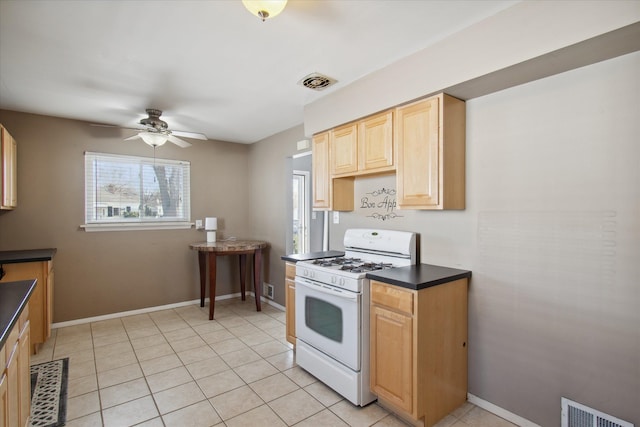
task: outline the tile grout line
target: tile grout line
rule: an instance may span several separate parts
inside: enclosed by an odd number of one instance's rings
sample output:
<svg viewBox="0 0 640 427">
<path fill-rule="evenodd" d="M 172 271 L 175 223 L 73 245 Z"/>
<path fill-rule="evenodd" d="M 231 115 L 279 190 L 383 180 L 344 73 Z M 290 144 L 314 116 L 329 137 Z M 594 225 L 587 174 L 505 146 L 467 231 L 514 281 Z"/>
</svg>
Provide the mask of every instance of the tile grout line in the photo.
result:
<svg viewBox="0 0 640 427">
<path fill-rule="evenodd" d="M 281 328 L 285 328 L 285 324 L 275 316 L 281 313 L 262 313 L 258 315 L 253 311 L 239 305 L 240 304 L 221 304 L 223 308 L 220 318 L 215 320 L 220 328 L 212 331 L 197 327 L 211 323 L 200 321 L 197 316 L 199 308 L 192 310 L 197 305 L 169 309 L 156 312 L 118 318 L 118 322 L 113 327 L 105 323 L 103 329 L 100 323 L 104 322 L 113 323 L 115 319 L 93 322 L 88 324 L 91 341 L 91 350 L 93 358 L 93 367 L 101 421 L 106 427 L 104 411 L 148 396 L 152 399 L 157 415 L 138 423 L 144 423 L 154 420 L 159 421 L 162 425 L 166 425 L 164 417 L 206 401 L 221 422 L 215 426 L 224 427 L 228 422 L 264 406 L 286 425 L 285 418 L 272 407 L 273 402 L 302 390 L 306 396 L 312 399 L 320 405 L 319 410 L 294 423 L 302 423 L 326 410 L 338 419 L 349 425 L 348 420 L 339 414 L 345 415 L 349 413 L 336 410 L 343 398 L 330 404 L 326 405 L 305 388 L 318 381 L 314 376 L 314 382 L 304 385 L 295 381 L 286 372 L 293 373 L 296 367 L 295 361 L 289 366 L 287 362 L 283 364 L 268 360 L 276 356 L 294 351 L 290 345 L 283 340 L 283 335 L 275 330 L 279 327 L 275 325 L 262 329 L 260 325 L 272 320 L 278 322 Z M 133 363 L 98 372 L 98 366 L 104 367 L 100 360 L 103 356 L 98 357 L 101 348 L 116 344 L 127 343 L 130 347 L 145 383 L 148 393 L 144 396 L 134 398 L 105 409 L 101 391 L 110 387 L 121 385 L 134 380 L 127 379 L 107 387 L 101 387 L 99 380 L 99 375 L 111 370 L 133 365 Z M 165 368 L 147 375 L 142 368 L 143 363 L 165 356 L 152 357 L 141 361 L 139 353 L 140 348 L 136 349 L 133 344 L 136 339 L 142 339 L 157 335 L 161 337 L 171 350 L 170 355 L 176 357 L 180 365 L 173 368 Z M 253 408 L 242 412 L 226 420 L 212 402 L 214 398 L 242 387 L 246 387 L 259 398 L 260 404 Z M 156 395 L 183 385 L 193 383 L 203 398 L 195 402 L 191 402 L 187 405 L 162 414 Z M 224 370 L 196 379 L 196 371 L 189 370 L 188 365 L 195 364 L 208 359 L 187 361 L 180 357 L 179 353 L 206 347 L 226 366 Z M 296 389 L 274 398 L 267 402 L 252 386 L 260 381 L 275 377 L 282 374 L 296 385 Z M 233 340 L 240 341 L 245 348 L 257 354 L 259 358 L 233 367 L 227 363 L 223 356 L 232 352 L 219 353 L 215 349 L 215 344 Z M 226 371 L 230 371 L 240 379 L 241 385 L 219 392 L 211 397 L 207 397 L 207 393 L 199 381 Z M 189 381 L 154 392 L 149 381 L 152 375 L 165 373 L 179 367 L 186 371 Z M 266 362 L 270 367 L 275 368 L 275 372 L 264 376 L 259 375 L 258 379 L 249 382 L 235 370 L 257 362 Z M 51 351 L 51 360 L 55 357 L 56 351 L 65 348 L 65 352 L 72 355 L 84 350 L 73 351 L 73 347 L 63 343 L 68 335 L 60 334 L 61 330 L 56 330 Z M 283 345 L 286 349 L 272 354 L 268 352 L 260 353 L 255 348 L 267 343 L 277 343 Z M 218 331 L 225 331 L 230 337 L 211 342 L 204 338 L 206 334 Z M 149 328 L 142 325 L 148 322 L 158 331 L 132 339 L 135 330 Z M 197 338 L 205 344 L 180 350 L 179 343 L 192 338 Z M 456 414 L 452 414 L 453 424 L 464 423 L 461 418 L 475 407 L 471 404 L 468 408 Z M 185 326 L 171 329 L 171 320 L 163 321 L 164 315 L 184 323 Z M 129 323 L 124 319 L 137 317 L 145 315 L 140 327 L 135 327 L 133 323 Z M 253 341 L 242 338 L 259 333 L 270 339 L 261 343 L 259 338 Z M 374 425 L 386 419 L 397 418 L 385 410 L 383 417 L 367 425 Z M 119 329 L 124 332 L 122 341 L 112 338 L 119 334 Z M 179 337 L 179 333 L 173 333 L 181 330 L 190 336 L 183 339 Z M 76 419 L 96 414 L 93 412 L 76 418 Z M 95 345 L 104 341 L 108 344 Z M 69 335 L 72 342 L 74 340 L 73 335 Z M 88 392 L 74 397 L 81 396 L 92 392 Z M 234 317 L 244 321 L 233 320 Z M 261 315 L 268 316 L 261 319 Z M 241 328 L 245 327 L 246 333 Z M 271 333 L 267 332 L 271 328 Z M 113 331 L 109 332 L 112 327 Z"/>
</svg>

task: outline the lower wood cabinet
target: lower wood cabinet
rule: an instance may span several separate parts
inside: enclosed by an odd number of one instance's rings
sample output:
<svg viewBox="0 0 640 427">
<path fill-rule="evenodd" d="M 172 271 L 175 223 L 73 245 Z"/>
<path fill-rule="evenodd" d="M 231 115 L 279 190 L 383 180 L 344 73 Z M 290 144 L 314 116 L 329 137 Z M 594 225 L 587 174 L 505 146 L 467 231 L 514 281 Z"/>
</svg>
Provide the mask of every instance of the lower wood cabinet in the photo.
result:
<svg viewBox="0 0 640 427">
<path fill-rule="evenodd" d="M 8 422 L 8 381 L 6 373 L 3 371 L 0 375 L 0 427 L 4 427 L 9 425 Z M 0 356 L 4 356 L 4 353 L 5 352 L 0 352 Z M 4 357 L 3 358 L 0 360 L 4 360 Z"/>
<path fill-rule="evenodd" d="M 19 414 L 20 426 L 27 426 L 30 414 L 31 395 L 30 356 L 31 352 L 30 343 L 30 323 L 27 319 L 25 324 L 22 328 L 19 336 L 18 343 L 19 350 L 17 359 L 18 377 Z M 28 319 L 28 315 L 25 317 Z"/>
<path fill-rule="evenodd" d="M 30 407 L 30 344 L 29 340 L 30 332 L 30 323 L 28 319 L 28 309 L 24 309 L 18 322 L 9 333 L 8 338 L 0 353 L 0 366 L 2 370 L 0 374 L 0 427 L 25 427 L 29 425 Z"/>
<path fill-rule="evenodd" d="M 286 262 L 286 270 L 285 283 L 286 291 L 285 295 L 286 315 L 286 337 L 287 341 L 296 346 L 295 316 L 295 263 Z"/>
<path fill-rule="evenodd" d="M 371 281 L 370 338 L 370 384 L 380 403 L 414 424 L 432 426 L 465 402 L 467 393 L 467 278 L 415 291 L 376 281 Z"/>
<path fill-rule="evenodd" d="M 51 336 L 51 328 L 53 316 L 53 296 L 54 278 L 53 261 L 48 261 L 26 262 L 3 264 L 3 269 L 6 273 L 0 285 L 4 282 L 8 282 L 24 280 L 37 279 L 37 283 L 29 302 L 29 318 L 31 325 L 31 337 L 32 353 L 35 354 L 40 344 L 44 343 Z"/>
</svg>

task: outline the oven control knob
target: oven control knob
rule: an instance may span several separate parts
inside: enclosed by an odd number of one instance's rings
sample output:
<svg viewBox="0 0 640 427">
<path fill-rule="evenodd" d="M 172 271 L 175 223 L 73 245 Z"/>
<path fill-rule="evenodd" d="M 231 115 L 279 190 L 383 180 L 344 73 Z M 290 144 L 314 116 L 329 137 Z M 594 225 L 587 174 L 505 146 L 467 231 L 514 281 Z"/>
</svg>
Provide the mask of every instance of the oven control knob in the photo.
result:
<svg viewBox="0 0 640 427">
<path fill-rule="evenodd" d="M 305 269 L 303 272 L 303 274 L 305 277 L 309 275 L 309 271 Z"/>
<path fill-rule="evenodd" d="M 311 271 L 310 273 L 310 277 L 313 278 L 315 277 L 315 275 L 314 271 Z"/>
<path fill-rule="evenodd" d="M 341 277 L 339 285 L 340 284 L 342 286 L 346 285 L 345 284 L 345 280 L 346 279 L 342 278 Z"/>
<path fill-rule="evenodd" d="M 331 278 L 331 283 L 334 284 L 335 284 L 337 279 L 335 278 L 337 277 L 333 276 Z"/>
</svg>

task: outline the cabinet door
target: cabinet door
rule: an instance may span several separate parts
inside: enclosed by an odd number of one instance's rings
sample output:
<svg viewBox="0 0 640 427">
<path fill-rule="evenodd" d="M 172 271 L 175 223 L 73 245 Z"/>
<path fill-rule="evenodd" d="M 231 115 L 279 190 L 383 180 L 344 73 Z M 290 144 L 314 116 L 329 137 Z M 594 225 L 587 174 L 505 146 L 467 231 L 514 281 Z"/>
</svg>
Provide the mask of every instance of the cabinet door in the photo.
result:
<svg viewBox="0 0 640 427">
<path fill-rule="evenodd" d="M 286 316 L 286 337 L 287 341 L 296 346 L 295 317 L 295 271 L 296 265 L 292 262 L 286 262 L 285 267 L 286 274 L 285 277 L 285 294 Z"/>
<path fill-rule="evenodd" d="M 8 390 L 7 386 L 8 382 L 7 377 L 3 370 L 0 374 L 0 427 L 8 427 Z M 1 364 L 4 369 L 4 357 Z"/>
<path fill-rule="evenodd" d="M 330 148 L 331 160 L 331 175 L 337 175 L 357 172 L 358 168 L 358 155 L 357 124 L 353 123 L 336 128 L 331 131 L 331 144 Z"/>
<path fill-rule="evenodd" d="M 51 326 L 53 322 L 53 305 L 54 283 L 54 277 L 53 262 L 49 261 L 45 264 L 47 265 L 48 273 L 46 279 L 46 291 L 45 312 L 46 310 L 44 329 L 44 342 L 51 336 Z"/>
<path fill-rule="evenodd" d="M 286 335 L 287 341 L 296 346 L 295 314 L 295 281 L 287 278 L 285 283 L 286 289 Z"/>
<path fill-rule="evenodd" d="M 30 415 L 30 405 L 31 401 L 30 396 L 31 391 L 30 390 L 30 332 L 29 322 L 27 321 L 20 335 L 18 342 L 19 347 L 17 360 L 18 382 L 19 410 L 19 426 L 26 426 Z"/>
<path fill-rule="evenodd" d="M 359 172 L 370 172 L 392 170 L 394 169 L 393 154 L 393 111 L 390 110 L 363 120 L 359 122 L 358 136 L 359 142 Z"/>
<path fill-rule="evenodd" d="M 439 157 L 440 153 L 439 138 L 439 97 L 433 97 L 396 109 L 395 141 L 397 148 L 397 200 L 400 208 L 420 208 L 437 207 L 439 203 L 440 191 L 440 166 Z"/>
<path fill-rule="evenodd" d="M 17 143 L 4 127 L 0 126 L 1 152 L 0 154 L 2 167 L 2 171 L 0 179 L 2 180 L 2 196 L 0 203 L 2 209 L 14 209 L 17 205 Z"/>
<path fill-rule="evenodd" d="M 372 391 L 380 397 L 410 414 L 413 412 L 413 323 L 412 317 L 396 313 L 379 306 L 372 306 L 371 310 L 370 335 L 371 333 L 370 344 L 370 378 Z"/>
<path fill-rule="evenodd" d="M 329 132 L 324 132 L 313 137 L 312 142 L 312 171 L 313 193 L 313 208 L 319 210 L 331 210 L 331 185 L 329 170 Z"/>
<path fill-rule="evenodd" d="M 11 348 L 7 348 L 7 352 L 10 354 L 6 367 L 7 387 L 7 412 L 8 426 L 19 426 L 19 411 L 18 366 L 17 355 L 18 357 L 18 343 L 15 343 Z"/>
</svg>

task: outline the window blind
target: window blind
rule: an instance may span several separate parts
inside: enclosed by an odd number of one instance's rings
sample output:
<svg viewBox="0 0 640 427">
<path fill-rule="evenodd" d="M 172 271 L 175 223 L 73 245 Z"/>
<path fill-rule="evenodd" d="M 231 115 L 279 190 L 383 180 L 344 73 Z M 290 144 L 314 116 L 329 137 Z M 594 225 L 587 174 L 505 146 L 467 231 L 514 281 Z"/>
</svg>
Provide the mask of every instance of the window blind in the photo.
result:
<svg viewBox="0 0 640 427">
<path fill-rule="evenodd" d="M 97 224 L 142 224 L 190 221 L 190 162 L 185 161 L 89 152 L 85 152 L 85 221 L 86 225 Z"/>
</svg>

